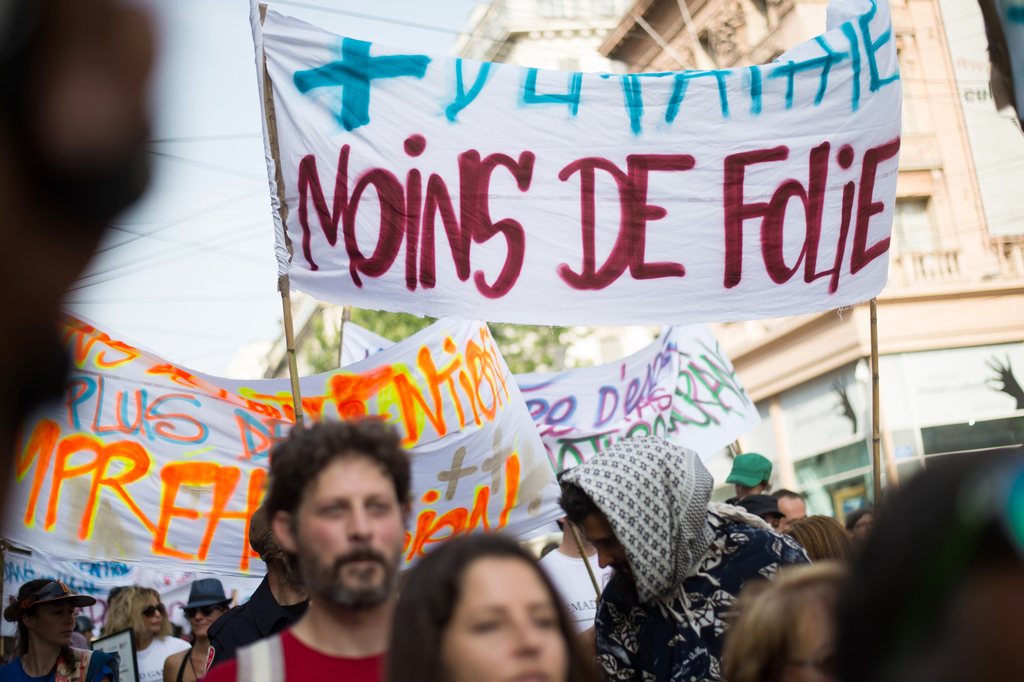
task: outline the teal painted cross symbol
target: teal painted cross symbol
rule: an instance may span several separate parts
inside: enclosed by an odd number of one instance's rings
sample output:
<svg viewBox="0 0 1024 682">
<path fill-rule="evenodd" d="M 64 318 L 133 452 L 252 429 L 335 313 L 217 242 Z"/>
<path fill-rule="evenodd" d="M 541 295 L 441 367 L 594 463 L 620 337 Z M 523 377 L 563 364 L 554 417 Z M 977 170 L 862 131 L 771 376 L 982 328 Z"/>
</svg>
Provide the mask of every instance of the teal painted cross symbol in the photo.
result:
<svg viewBox="0 0 1024 682">
<path fill-rule="evenodd" d="M 429 57 L 421 55 L 401 55 L 370 57 L 370 43 L 345 37 L 342 44 L 342 60 L 313 69 L 294 72 L 293 80 L 298 90 L 304 94 L 316 88 L 331 87 L 343 87 L 341 108 L 336 117 L 344 128 L 349 131 L 369 123 L 370 86 L 373 79 L 407 76 L 422 78 L 430 61 Z"/>
</svg>

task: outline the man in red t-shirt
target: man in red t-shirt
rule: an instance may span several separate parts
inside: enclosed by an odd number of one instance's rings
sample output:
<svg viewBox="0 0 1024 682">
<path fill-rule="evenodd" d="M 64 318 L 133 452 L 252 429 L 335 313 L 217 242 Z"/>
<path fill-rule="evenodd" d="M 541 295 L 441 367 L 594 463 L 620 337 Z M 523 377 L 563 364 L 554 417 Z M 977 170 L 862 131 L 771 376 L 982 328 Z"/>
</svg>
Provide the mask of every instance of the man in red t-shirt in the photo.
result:
<svg viewBox="0 0 1024 682">
<path fill-rule="evenodd" d="M 354 422 L 328 422 L 293 431 L 289 439 L 276 447 L 271 459 L 270 487 L 264 504 L 277 539 L 291 561 L 296 562 L 311 592 L 308 612 L 287 631 L 238 650 L 238 657 L 212 669 L 205 682 L 265 681 L 270 682 L 340 679 L 358 682 L 378 682 L 384 679 L 383 667 L 395 600 L 395 585 L 409 511 L 410 465 L 395 430 L 378 419 L 366 419 Z"/>
</svg>

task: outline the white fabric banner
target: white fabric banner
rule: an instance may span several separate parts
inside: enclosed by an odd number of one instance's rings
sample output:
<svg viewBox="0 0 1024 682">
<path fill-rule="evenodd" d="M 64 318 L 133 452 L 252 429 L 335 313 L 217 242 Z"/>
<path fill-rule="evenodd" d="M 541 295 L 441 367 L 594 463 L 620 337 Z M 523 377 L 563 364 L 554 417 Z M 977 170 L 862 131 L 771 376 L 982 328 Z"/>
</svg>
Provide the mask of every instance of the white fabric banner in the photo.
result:
<svg viewBox="0 0 1024 682">
<path fill-rule="evenodd" d="M 58 579 L 70 587 L 74 592 L 94 597 L 98 602 L 92 606 L 79 608 L 79 613 L 87 616 L 93 621 L 97 634 L 106 621 L 109 591 L 114 587 L 136 585 L 157 589 L 172 621 L 189 630 L 189 626 L 182 610 L 187 603 L 192 582 L 202 578 L 216 578 L 221 581 L 227 597 L 235 604 L 246 603 L 263 579 L 185 572 L 165 573 L 114 562 L 90 562 L 76 563 L 49 559 L 37 554 L 25 555 L 8 551 L 5 558 L 3 593 L 3 608 L 14 602 L 18 591 L 25 582 L 41 578 Z M 0 632 L 4 636 L 16 636 L 16 625 L 4 620 Z"/>
<path fill-rule="evenodd" d="M 47 557 L 75 561 L 115 561 L 159 569 L 245 575 L 263 568 L 247 544 L 248 519 L 261 502 L 272 443 L 286 436 L 294 420 L 289 379 L 240 381 L 204 376 L 172 364 L 80 319 L 65 317 L 61 332 L 75 363 L 62 401 L 41 408 L 24 426 L 24 438 L 16 453 L 16 481 L 9 492 L 3 537 Z M 306 423 L 376 414 L 395 426 L 412 456 L 412 512 L 406 536 L 405 567 L 411 564 L 435 543 L 465 532 L 501 530 L 517 538 L 559 517 L 557 484 L 524 401 L 484 322 L 442 320 L 370 358 L 332 372 L 300 379 Z"/>
<path fill-rule="evenodd" d="M 663 328 L 660 337 L 644 349 L 620 361 L 548 374 L 515 375 L 555 469 L 560 471 L 575 466 L 619 440 L 635 436 L 658 435 L 697 452 L 705 463 L 729 443 L 760 424 L 761 418 L 708 324 Z"/>
<path fill-rule="evenodd" d="M 345 322 L 343 330 L 341 366 L 344 367 L 366 359 L 396 344 L 388 339 L 351 322 Z"/>
<path fill-rule="evenodd" d="M 271 77 L 291 256 L 278 247 L 279 266 L 295 287 L 325 301 L 426 315 L 552 325 L 653 324 L 756 319 L 814 312 L 863 302 L 878 294 L 886 282 L 901 129 L 901 89 L 890 12 L 885 0 L 831 0 L 826 33 L 792 49 L 772 64 L 734 69 L 617 75 L 558 72 L 427 55 L 341 37 L 271 10 L 252 27 Z"/>
</svg>

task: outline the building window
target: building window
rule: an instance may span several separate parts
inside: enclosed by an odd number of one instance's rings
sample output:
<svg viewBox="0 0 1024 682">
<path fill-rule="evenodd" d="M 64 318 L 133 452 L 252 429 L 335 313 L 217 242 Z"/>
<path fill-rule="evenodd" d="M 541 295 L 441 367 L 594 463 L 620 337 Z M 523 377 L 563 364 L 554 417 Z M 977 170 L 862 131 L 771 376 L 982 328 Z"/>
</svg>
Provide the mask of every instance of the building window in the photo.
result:
<svg viewBox="0 0 1024 682">
<path fill-rule="evenodd" d="M 894 230 L 897 242 L 898 253 L 930 253 L 938 250 L 938 245 L 928 212 L 928 198 L 906 198 L 896 200 L 894 215 Z"/>
<path fill-rule="evenodd" d="M 718 63 L 714 43 L 714 37 L 709 32 L 705 32 L 699 35 L 699 40 L 701 47 L 707 55 L 713 64 L 717 67 Z"/>
<path fill-rule="evenodd" d="M 904 81 L 903 86 L 902 109 L 902 131 L 905 135 L 920 132 L 914 101 L 915 100 L 908 82 Z M 906 54 L 903 49 L 898 49 L 897 53 L 899 69 L 902 78 L 909 78 L 912 71 L 907 63 Z"/>
<path fill-rule="evenodd" d="M 562 18 L 568 16 L 568 12 L 570 0 L 538 0 L 539 10 L 540 15 L 545 17 Z"/>
<path fill-rule="evenodd" d="M 602 364 L 616 361 L 624 357 L 621 340 L 618 336 L 606 336 L 600 340 L 600 346 L 601 360 Z"/>
</svg>

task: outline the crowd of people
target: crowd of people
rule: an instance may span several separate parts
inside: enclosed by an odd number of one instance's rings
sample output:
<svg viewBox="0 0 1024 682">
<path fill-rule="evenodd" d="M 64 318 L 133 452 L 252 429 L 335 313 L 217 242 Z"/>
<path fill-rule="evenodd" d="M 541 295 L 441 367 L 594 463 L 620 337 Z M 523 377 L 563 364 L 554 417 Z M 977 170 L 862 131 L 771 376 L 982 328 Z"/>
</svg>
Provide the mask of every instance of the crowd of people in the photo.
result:
<svg viewBox="0 0 1024 682">
<path fill-rule="evenodd" d="M 274 450 L 268 496 L 250 523 L 250 544 L 267 564 L 267 575 L 248 603 L 232 608 L 218 579 L 195 580 L 184 609 L 191 631 L 187 641 L 174 635 L 158 592 L 136 585 L 112 591 L 103 635 L 133 632 L 139 681 L 208 682 L 311 680 L 482 682 L 523 679 L 574 682 L 602 680 L 768 682 L 1010 679 L 1020 674 L 1015 645 L 1024 628 L 1018 614 L 1024 603 L 1024 453 L 987 453 L 930 467 L 887 501 L 876 526 L 872 509 L 849 515 L 845 527 L 830 516 L 808 515 L 806 500 L 789 490 L 767 494 L 771 463 L 753 452 L 736 457 L 732 474 L 737 495 L 725 502 L 712 501 L 713 479 L 696 454 L 652 435 L 620 442 L 561 475 L 564 541 L 540 560 L 517 542 L 492 534 L 451 539 L 402 574 L 398 573 L 410 509 L 410 463 L 396 433 L 380 420 L 323 423 L 294 433 Z M 0 682 L 63 680 L 118 682 L 118 661 L 108 654 L 70 645 L 79 624 L 74 609 L 95 603 L 54 580 L 34 580 L 24 584 L 3 616 L 18 625 L 16 659 L 0 669 Z M 935 498 L 958 501 L 938 509 Z"/>
</svg>

